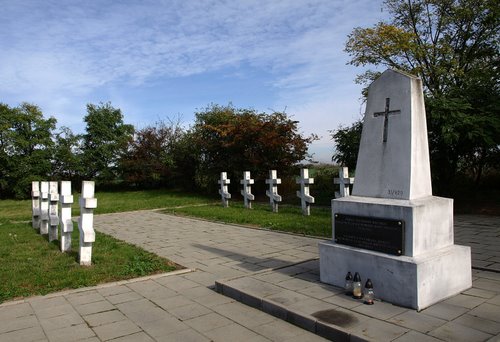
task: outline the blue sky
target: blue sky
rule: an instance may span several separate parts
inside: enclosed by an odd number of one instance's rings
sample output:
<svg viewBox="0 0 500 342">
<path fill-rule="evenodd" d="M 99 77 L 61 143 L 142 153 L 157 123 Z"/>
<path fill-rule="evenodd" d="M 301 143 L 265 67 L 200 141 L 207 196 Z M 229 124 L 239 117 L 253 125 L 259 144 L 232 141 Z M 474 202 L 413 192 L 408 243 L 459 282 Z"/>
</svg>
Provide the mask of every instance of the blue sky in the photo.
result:
<svg viewBox="0 0 500 342">
<path fill-rule="evenodd" d="M 0 102 L 15 106 L 24 101 L 38 104 L 46 116 L 55 116 L 59 126 L 67 126 L 76 132 L 83 132 L 87 103 L 111 102 L 113 106 L 121 109 L 127 122 L 141 128 L 162 119 L 180 117 L 186 128 L 192 123 L 194 112 L 212 103 L 224 105 L 230 102 L 237 107 L 254 109 L 267 112 L 284 110 L 298 122 L 302 133 L 317 133 L 322 138 L 311 146 L 310 150 L 318 161 L 329 161 L 334 148 L 327 131 L 351 123 L 362 116 L 363 109 L 360 99 L 361 87 L 352 81 L 362 70 L 346 64 L 349 57 L 343 50 L 347 35 L 356 26 L 370 26 L 388 15 L 381 10 L 381 0 L 272 0 L 218 1 L 214 0 L 122 1 L 91 0 L 29 1 L 0 0 Z"/>
</svg>

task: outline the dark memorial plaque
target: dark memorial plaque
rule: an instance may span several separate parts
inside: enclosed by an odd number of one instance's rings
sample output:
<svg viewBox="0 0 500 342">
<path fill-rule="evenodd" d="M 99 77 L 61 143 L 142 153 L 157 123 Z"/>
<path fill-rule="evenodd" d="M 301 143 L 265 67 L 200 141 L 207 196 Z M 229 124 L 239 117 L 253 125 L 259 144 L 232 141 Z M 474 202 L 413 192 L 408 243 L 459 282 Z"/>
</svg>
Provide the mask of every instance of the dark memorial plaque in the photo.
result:
<svg viewBox="0 0 500 342">
<path fill-rule="evenodd" d="M 404 253 L 404 220 L 398 220 L 368 217 L 340 214 L 335 214 L 334 220 L 335 228 L 335 232 L 334 241 L 337 243 L 359 248 L 371 250 L 399 256 Z"/>
</svg>

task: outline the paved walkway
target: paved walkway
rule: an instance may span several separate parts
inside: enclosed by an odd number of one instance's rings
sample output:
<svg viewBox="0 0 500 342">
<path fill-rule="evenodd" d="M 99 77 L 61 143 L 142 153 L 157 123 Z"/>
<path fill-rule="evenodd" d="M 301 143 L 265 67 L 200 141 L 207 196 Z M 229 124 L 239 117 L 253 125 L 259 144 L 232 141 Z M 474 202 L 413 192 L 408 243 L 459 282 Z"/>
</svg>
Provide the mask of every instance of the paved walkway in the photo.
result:
<svg viewBox="0 0 500 342">
<path fill-rule="evenodd" d="M 372 306 L 367 306 L 342 295 L 338 289 L 318 283 L 317 239 L 165 215 L 150 211 L 95 216 L 96 229 L 132 243 L 186 266 L 195 271 L 173 275 L 164 275 L 60 293 L 0 305 L 0 341 L 108 341 L 321 341 L 323 338 L 289 323 L 285 319 L 308 329 L 300 315 L 282 317 L 283 312 L 299 312 L 317 313 L 326 310 L 335 310 L 355 321 L 329 321 L 328 317 L 319 317 L 314 326 L 324 336 L 338 340 L 425 341 L 480 341 L 500 339 L 500 274 L 486 270 L 498 270 L 500 245 L 500 218 L 464 216 L 456 218 L 456 242 L 473 246 L 473 264 L 484 270 L 473 270 L 474 281 L 473 288 L 418 313 L 414 311 L 379 302 Z M 215 280 L 230 279 L 219 283 L 233 286 L 234 290 L 232 297 L 251 305 L 259 307 L 253 299 L 262 298 L 248 295 L 245 290 L 258 282 L 260 291 L 273 287 L 279 288 L 283 306 L 276 306 L 272 316 L 214 291 Z M 275 292 L 260 295 L 277 297 Z M 333 331 L 339 331 L 337 336 L 328 335 Z M 333 327 L 338 330 L 319 329 Z"/>
</svg>

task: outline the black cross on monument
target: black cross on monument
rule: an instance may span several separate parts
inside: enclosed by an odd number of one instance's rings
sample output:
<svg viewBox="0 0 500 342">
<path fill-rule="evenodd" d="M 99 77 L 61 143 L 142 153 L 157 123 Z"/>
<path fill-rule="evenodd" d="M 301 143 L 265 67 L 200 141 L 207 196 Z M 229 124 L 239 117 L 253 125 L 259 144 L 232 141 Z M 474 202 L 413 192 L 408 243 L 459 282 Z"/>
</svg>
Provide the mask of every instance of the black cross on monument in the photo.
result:
<svg viewBox="0 0 500 342">
<path fill-rule="evenodd" d="M 384 118 L 384 125 L 383 142 L 387 142 L 388 121 L 388 116 L 392 114 L 399 114 L 402 112 L 399 110 L 389 110 L 390 104 L 390 98 L 386 98 L 385 112 L 377 112 L 373 113 L 374 117 L 382 116 L 383 114 Z"/>
</svg>

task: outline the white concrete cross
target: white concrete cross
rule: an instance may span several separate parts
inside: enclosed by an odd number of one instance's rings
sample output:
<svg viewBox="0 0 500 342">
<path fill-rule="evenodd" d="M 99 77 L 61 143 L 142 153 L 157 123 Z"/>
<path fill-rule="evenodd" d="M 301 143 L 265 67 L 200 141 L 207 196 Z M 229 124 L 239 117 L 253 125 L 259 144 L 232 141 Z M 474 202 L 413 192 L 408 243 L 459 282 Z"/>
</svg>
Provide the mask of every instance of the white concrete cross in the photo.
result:
<svg viewBox="0 0 500 342">
<path fill-rule="evenodd" d="M 251 179 L 250 171 L 244 171 L 243 174 L 243 178 L 240 182 L 243 186 L 243 190 L 241 190 L 241 193 L 244 199 L 244 206 L 249 209 L 253 208 L 252 207 L 251 201 L 255 200 L 255 196 L 251 193 L 251 185 L 254 184 L 254 179 Z"/>
<path fill-rule="evenodd" d="M 229 199 L 231 198 L 231 194 L 228 191 L 228 184 L 230 184 L 230 179 L 227 179 L 227 173 L 225 172 L 221 172 L 220 179 L 217 184 L 220 184 L 219 194 L 221 195 L 222 203 L 223 207 L 228 207 L 229 205 Z"/>
<path fill-rule="evenodd" d="M 50 225 L 49 230 L 49 234 L 48 238 L 50 242 L 58 239 L 58 227 L 59 223 L 58 208 L 59 197 L 58 188 L 58 181 L 50 181 L 49 184 L 49 223 Z"/>
<path fill-rule="evenodd" d="M 281 182 L 281 178 L 277 178 L 277 171 L 275 170 L 270 170 L 269 173 L 269 179 L 266 179 L 266 184 L 269 184 L 269 190 L 266 190 L 266 194 L 270 199 L 270 204 L 273 211 L 274 212 L 278 212 L 278 202 L 282 202 L 282 198 L 278 193 L 278 189 L 277 185 L 282 183 Z"/>
<path fill-rule="evenodd" d="M 71 236 L 73 229 L 73 223 L 71 217 L 73 198 L 71 191 L 71 181 L 60 181 L 60 209 L 59 214 L 61 231 L 60 248 L 62 252 L 67 252 L 71 251 Z"/>
<path fill-rule="evenodd" d="M 308 170 L 308 168 L 301 169 L 301 177 L 296 179 L 296 183 L 300 185 L 301 189 L 295 194 L 301 199 L 301 203 L 303 215 L 308 216 L 310 215 L 310 204 L 314 203 L 315 199 L 309 193 L 309 185 L 314 183 L 314 178 L 309 178 Z"/>
<path fill-rule="evenodd" d="M 49 218 L 49 182 L 43 181 L 40 184 L 40 214 L 41 212 L 40 219 L 40 234 L 45 235 L 43 234 L 48 234 Z"/>
<path fill-rule="evenodd" d="M 338 198 L 342 197 L 346 197 L 350 195 L 349 186 L 349 185 L 354 183 L 354 177 L 349 177 L 348 171 L 348 167 L 340 167 L 339 170 L 339 178 L 334 178 L 334 184 L 339 184 L 340 186 L 340 192 L 335 192 L 335 197 Z"/>
<path fill-rule="evenodd" d="M 35 229 L 39 229 L 40 227 L 40 185 L 38 181 L 33 181 L 32 184 L 32 190 L 31 194 L 32 198 L 32 227 Z"/>
<path fill-rule="evenodd" d="M 91 266 L 92 250 L 92 245 L 95 240 L 95 232 L 93 228 L 93 211 L 97 206 L 97 200 L 94 196 L 94 189 L 95 185 L 93 181 L 83 181 L 82 184 L 81 197 L 79 198 L 80 210 L 80 217 L 78 223 L 80 235 L 79 244 L 79 259 L 80 265 Z"/>
</svg>

